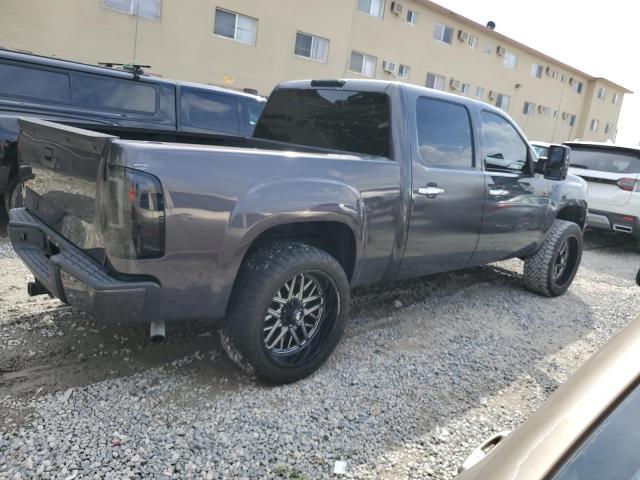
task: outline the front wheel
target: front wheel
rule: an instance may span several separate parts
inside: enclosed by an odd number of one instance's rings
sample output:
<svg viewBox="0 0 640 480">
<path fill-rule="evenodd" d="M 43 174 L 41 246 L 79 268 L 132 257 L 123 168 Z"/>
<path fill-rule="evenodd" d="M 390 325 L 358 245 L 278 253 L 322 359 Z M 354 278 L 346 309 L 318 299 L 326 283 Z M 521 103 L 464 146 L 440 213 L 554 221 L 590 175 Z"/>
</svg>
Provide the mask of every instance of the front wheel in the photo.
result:
<svg viewBox="0 0 640 480">
<path fill-rule="evenodd" d="M 230 303 L 229 312 L 221 332 L 221 342 L 230 358 L 244 370 L 269 383 L 281 384 L 293 382 L 309 375 L 319 368 L 336 347 L 343 334 L 350 302 L 349 283 L 343 269 L 336 259 L 324 251 L 303 243 L 286 241 L 269 243 L 250 254 L 241 267 Z"/>
<path fill-rule="evenodd" d="M 567 291 L 574 279 L 579 267 L 582 255 L 583 237 L 581 228 L 575 223 L 563 220 L 556 219 L 538 251 L 533 255 L 525 259 L 524 272 L 525 285 L 527 289 L 545 296 L 554 297 L 562 295 Z"/>
</svg>

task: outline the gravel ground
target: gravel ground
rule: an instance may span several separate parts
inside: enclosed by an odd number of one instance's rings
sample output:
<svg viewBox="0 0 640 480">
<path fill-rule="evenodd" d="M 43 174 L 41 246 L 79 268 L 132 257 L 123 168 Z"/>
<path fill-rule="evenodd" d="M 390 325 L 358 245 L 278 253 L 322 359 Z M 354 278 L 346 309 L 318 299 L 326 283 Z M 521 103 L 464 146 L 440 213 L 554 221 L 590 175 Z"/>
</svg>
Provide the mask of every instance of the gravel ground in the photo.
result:
<svg viewBox="0 0 640 480">
<path fill-rule="evenodd" d="M 463 458 L 484 438 L 497 431 L 515 428 L 602 344 L 637 315 L 638 288 L 633 281 L 640 259 L 624 237 L 589 234 L 581 269 L 570 292 L 559 299 L 545 299 L 525 291 L 520 284 L 521 262 L 509 261 L 482 268 L 356 291 L 346 337 L 327 364 L 313 377 L 285 387 L 266 387 L 240 374 L 224 356 L 210 324 L 168 325 L 168 341 L 160 345 L 149 343 L 144 327 L 98 326 L 82 314 L 46 297 L 28 298 L 24 287 L 29 275 L 10 249 L 0 224 L 0 479 L 49 478 L 272 478 L 307 479 L 331 478 L 336 460 L 347 462 L 346 478 L 452 479 Z"/>
</svg>

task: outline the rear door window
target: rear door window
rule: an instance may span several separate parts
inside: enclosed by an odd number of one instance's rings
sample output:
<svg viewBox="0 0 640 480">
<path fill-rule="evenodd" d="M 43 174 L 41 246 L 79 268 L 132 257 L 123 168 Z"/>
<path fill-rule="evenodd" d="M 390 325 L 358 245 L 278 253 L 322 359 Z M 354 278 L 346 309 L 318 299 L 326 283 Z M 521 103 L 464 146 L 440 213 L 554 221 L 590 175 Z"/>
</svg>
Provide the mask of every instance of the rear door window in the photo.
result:
<svg viewBox="0 0 640 480">
<path fill-rule="evenodd" d="M 42 69 L 25 67 L 11 64 L 0 64 L 0 95 L 14 96 L 31 98 L 48 101 L 65 102 L 71 101 L 69 74 L 58 72 Z"/>
<path fill-rule="evenodd" d="M 390 157 L 390 117 L 389 98 L 385 93 L 326 89 L 281 89 L 274 92 L 270 97 L 256 127 L 254 137 L 306 146 L 375 156 Z"/>
<path fill-rule="evenodd" d="M 72 74 L 71 80 L 73 102 L 81 106 L 99 109 L 111 109 L 146 114 L 152 114 L 156 112 L 158 103 L 158 94 L 156 86 L 133 80 L 104 77 L 87 74 Z"/>
<path fill-rule="evenodd" d="M 640 152 L 636 154 L 630 152 L 583 148 L 571 144 L 570 166 L 577 168 L 614 173 L 640 173 Z"/>
<path fill-rule="evenodd" d="M 464 106 L 448 102 L 425 98 L 421 98 L 417 100 L 416 113 L 417 129 L 419 152 L 423 162 L 430 166 L 442 168 L 467 169 L 473 167 L 473 155 L 471 126 L 468 112 Z"/>
<path fill-rule="evenodd" d="M 528 146 L 510 122 L 500 115 L 486 111 L 481 111 L 482 125 L 482 130 L 485 148 L 484 161 L 486 170 L 518 173 L 522 172 L 527 164 L 527 158 Z"/>
<path fill-rule="evenodd" d="M 243 132 L 240 120 L 240 112 L 239 97 L 202 89 L 188 88 L 183 88 L 181 94 L 181 115 L 183 128 L 194 131 L 213 133 L 228 133 L 239 134 Z"/>
</svg>

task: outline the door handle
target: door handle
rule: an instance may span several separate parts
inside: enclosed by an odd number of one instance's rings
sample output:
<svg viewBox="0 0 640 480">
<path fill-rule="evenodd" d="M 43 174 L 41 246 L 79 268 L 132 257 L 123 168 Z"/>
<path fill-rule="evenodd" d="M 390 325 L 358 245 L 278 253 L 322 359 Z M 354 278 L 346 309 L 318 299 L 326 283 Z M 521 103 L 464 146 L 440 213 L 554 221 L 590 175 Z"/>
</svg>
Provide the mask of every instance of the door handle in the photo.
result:
<svg viewBox="0 0 640 480">
<path fill-rule="evenodd" d="M 490 189 L 489 191 L 489 195 L 492 196 L 496 197 L 505 196 L 510 194 L 510 191 L 505 189 Z"/>
<path fill-rule="evenodd" d="M 444 193 L 444 189 L 441 188 L 436 186 L 430 186 L 432 185 L 425 187 L 419 187 L 417 190 L 417 194 L 426 196 L 432 198 L 434 198 Z"/>
</svg>

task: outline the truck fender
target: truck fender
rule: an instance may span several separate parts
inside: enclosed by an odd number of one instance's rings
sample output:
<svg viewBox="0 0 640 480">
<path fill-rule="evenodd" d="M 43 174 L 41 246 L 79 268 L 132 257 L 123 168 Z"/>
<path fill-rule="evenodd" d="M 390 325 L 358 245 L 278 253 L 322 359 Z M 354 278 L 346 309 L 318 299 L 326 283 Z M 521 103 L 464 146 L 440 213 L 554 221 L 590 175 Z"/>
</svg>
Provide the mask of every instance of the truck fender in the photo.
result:
<svg viewBox="0 0 640 480">
<path fill-rule="evenodd" d="M 366 233 L 365 210 L 364 203 L 360 194 L 357 190 L 341 181 L 313 178 L 299 178 L 295 179 L 276 179 L 262 183 L 251 189 L 237 201 L 230 215 L 226 235 L 222 248 L 222 258 L 227 267 L 228 277 L 227 285 L 232 284 L 239 268 L 247 252 L 255 240 L 263 233 L 276 226 L 306 222 L 336 222 L 345 224 L 354 233 L 356 248 L 354 279 L 357 274 L 360 261 L 364 252 Z"/>
</svg>

